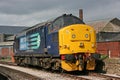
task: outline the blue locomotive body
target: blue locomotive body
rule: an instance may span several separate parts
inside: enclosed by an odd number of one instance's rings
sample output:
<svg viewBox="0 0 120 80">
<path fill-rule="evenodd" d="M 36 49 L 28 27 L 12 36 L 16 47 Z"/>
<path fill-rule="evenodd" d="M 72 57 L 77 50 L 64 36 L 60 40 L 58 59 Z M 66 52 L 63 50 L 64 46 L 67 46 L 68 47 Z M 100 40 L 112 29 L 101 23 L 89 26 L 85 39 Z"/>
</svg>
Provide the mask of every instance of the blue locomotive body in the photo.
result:
<svg viewBox="0 0 120 80">
<path fill-rule="evenodd" d="M 31 54 L 34 53 L 44 53 L 43 49 L 45 46 L 45 40 L 44 27 L 42 30 L 42 27 L 39 29 L 40 28 L 32 30 L 31 31 L 25 32 L 22 33 L 15 37 L 17 38 L 15 40 L 19 42 L 15 44 L 18 46 L 17 47 L 16 50 L 16 54 L 27 53 Z"/>
<path fill-rule="evenodd" d="M 16 41 L 14 48 L 14 52 L 15 50 L 16 55 L 27 55 L 31 54 L 29 55 L 35 55 L 33 54 L 37 55 L 41 55 L 47 52 L 47 54 L 54 56 L 59 56 L 58 45 L 58 41 L 54 40 L 58 37 L 56 36 L 58 33 L 57 31 L 50 34 L 48 34 L 48 24 L 47 26 L 45 22 L 44 24 L 38 24 L 36 25 L 40 27 L 36 27 L 36 26 L 26 30 L 21 33 L 17 35 L 16 36 L 15 43 Z"/>
</svg>

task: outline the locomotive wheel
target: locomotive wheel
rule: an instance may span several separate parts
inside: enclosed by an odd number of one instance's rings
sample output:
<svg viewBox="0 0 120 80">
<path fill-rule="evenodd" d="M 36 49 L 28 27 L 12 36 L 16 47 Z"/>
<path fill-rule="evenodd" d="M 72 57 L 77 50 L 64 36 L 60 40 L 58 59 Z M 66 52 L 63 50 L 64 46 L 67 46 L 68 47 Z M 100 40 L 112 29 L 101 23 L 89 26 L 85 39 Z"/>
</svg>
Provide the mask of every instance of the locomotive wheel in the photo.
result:
<svg viewBox="0 0 120 80">
<path fill-rule="evenodd" d="M 54 61 L 56 62 L 52 62 L 51 65 L 53 70 L 60 70 L 60 62 L 58 61 Z"/>
<path fill-rule="evenodd" d="M 52 60 L 48 59 L 41 59 L 40 62 L 40 66 L 44 68 L 44 69 L 48 69 L 51 68 L 51 62 L 50 61 Z"/>
</svg>

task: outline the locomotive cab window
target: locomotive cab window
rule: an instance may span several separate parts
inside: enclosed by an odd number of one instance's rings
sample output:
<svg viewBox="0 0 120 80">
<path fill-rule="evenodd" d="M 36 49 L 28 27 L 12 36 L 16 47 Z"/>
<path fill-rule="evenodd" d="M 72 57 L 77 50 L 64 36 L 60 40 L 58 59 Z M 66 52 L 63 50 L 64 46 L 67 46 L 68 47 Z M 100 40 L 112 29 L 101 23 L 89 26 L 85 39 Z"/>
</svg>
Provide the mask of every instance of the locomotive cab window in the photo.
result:
<svg viewBox="0 0 120 80">
<path fill-rule="evenodd" d="M 68 26 L 74 24 L 84 24 L 84 22 L 78 18 L 73 16 L 64 16 L 64 26 Z"/>
<path fill-rule="evenodd" d="M 84 22 L 80 19 L 74 16 L 70 15 L 64 15 L 62 16 L 61 16 L 57 18 L 49 25 L 48 29 L 48 33 L 51 33 L 59 30 L 59 29 L 64 27 L 67 26 L 74 24 L 84 24 Z"/>
</svg>

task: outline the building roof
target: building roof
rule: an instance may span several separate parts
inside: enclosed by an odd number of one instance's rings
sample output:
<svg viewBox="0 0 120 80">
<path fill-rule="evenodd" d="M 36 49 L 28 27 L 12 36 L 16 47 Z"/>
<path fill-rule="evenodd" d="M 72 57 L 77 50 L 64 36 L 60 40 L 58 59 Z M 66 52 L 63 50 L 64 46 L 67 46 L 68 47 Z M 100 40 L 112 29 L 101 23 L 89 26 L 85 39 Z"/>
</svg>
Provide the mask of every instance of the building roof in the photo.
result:
<svg viewBox="0 0 120 80">
<path fill-rule="evenodd" d="M 21 31 L 27 28 L 28 27 L 22 26 L 0 26 L 0 34 L 16 34 Z"/>
<path fill-rule="evenodd" d="M 100 20 L 89 22 L 87 24 L 93 27 L 94 27 L 94 28 L 96 31 L 96 33 L 101 32 L 120 32 L 120 20 L 118 18 L 115 18 L 111 19 Z"/>
<path fill-rule="evenodd" d="M 7 42 L 0 42 L 0 47 L 5 46 L 12 46 L 14 42 L 15 41 L 9 41 Z"/>
</svg>

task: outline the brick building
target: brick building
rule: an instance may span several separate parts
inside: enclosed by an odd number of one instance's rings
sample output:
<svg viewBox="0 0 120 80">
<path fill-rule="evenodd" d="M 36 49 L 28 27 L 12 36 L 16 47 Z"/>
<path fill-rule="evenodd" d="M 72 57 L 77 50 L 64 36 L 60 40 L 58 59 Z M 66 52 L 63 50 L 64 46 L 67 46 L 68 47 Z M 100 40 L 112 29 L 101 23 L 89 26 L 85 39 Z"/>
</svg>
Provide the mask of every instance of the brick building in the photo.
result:
<svg viewBox="0 0 120 80">
<path fill-rule="evenodd" d="M 97 39 L 97 51 L 102 54 L 108 54 L 110 58 L 111 57 L 116 57 L 120 58 L 120 20 L 118 18 L 114 18 L 112 19 L 101 20 L 90 22 L 88 22 L 89 25 L 94 27 L 96 31 Z"/>
<path fill-rule="evenodd" d="M 15 35 L 19 32 L 25 29 L 27 27 L 21 26 L 0 26 L 0 59 L 2 57 L 6 57 L 11 55 L 12 53 L 13 55 L 13 49 L 14 35 Z"/>
</svg>

